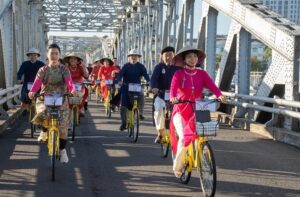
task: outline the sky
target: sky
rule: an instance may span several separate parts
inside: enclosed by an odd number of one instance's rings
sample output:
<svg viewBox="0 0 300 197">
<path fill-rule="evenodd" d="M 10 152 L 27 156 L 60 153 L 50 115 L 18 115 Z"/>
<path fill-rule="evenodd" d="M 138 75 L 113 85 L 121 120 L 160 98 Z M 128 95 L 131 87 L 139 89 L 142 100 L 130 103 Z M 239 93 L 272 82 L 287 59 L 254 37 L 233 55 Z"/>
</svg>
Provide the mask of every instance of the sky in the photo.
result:
<svg viewBox="0 0 300 197">
<path fill-rule="evenodd" d="M 227 35 L 228 33 L 229 28 L 230 24 L 230 18 L 223 14 L 224 13 L 219 12 L 217 24 L 217 34 L 220 35 Z M 202 1 L 195 1 L 195 11 L 194 30 L 194 37 L 196 38 L 198 34 L 199 27 L 202 14 Z M 113 33 L 109 34 L 102 33 L 84 32 L 76 32 L 76 36 L 84 37 L 98 36 L 102 36 L 107 35 L 112 37 L 113 35 Z M 48 36 L 52 35 L 63 36 L 74 36 L 74 32 L 50 32 L 52 31 L 48 32 Z M 179 0 L 180 2 L 179 6 L 179 10 L 181 11 L 181 7 L 183 2 L 183 0 Z M 197 16 L 196 14 L 197 12 Z"/>
</svg>

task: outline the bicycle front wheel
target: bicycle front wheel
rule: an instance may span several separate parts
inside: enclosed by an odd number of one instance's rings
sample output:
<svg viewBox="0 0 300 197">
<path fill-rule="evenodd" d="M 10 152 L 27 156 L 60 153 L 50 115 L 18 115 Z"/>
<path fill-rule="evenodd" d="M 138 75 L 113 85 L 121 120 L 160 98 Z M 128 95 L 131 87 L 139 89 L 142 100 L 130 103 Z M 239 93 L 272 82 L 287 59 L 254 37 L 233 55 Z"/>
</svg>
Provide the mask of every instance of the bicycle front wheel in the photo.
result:
<svg viewBox="0 0 300 197">
<path fill-rule="evenodd" d="M 75 133 L 77 121 L 78 111 L 77 112 L 77 107 L 74 107 L 73 109 L 72 116 L 72 120 L 71 118 L 72 122 L 72 141 L 76 140 L 75 139 Z"/>
<path fill-rule="evenodd" d="M 49 133 L 52 139 L 48 139 L 51 140 L 52 144 L 52 145 L 51 149 L 52 147 L 51 163 L 51 169 L 52 175 L 51 177 L 52 181 L 55 181 L 55 168 L 56 152 L 56 136 L 57 138 L 56 133 L 55 131 L 49 131 Z"/>
<path fill-rule="evenodd" d="M 36 133 L 36 125 L 34 125 L 31 121 L 34 117 L 35 115 L 35 107 L 36 106 L 32 105 L 30 107 L 30 117 L 29 115 L 30 119 L 29 122 L 30 120 L 31 133 L 31 138 L 35 137 L 34 136 L 35 131 Z"/>
<path fill-rule="evenodd" d="M 164 136 L 162 140 L 161 147 L 162 157 L 165 158 L 168 156 L 169 149 L 170 145 L 170 140 L 168 134 L 169 131 L 167 129 L 166 132 L 165 131 Z"/>
<path fill-rule="evenodd" d="M 136 142 L 137 142 L 139 133 L 139 114 L 138 109 L 134 109 L 134 121 L 132 133 L 133 141 Z"/>
<path fill-rule="evenodd" d="M 214 155 L 211 147 L 208 142 L 204 142 L 201 146 L 201 149 L 199 150 L 198 161 L 198 170 L 200 173 L 200 182 L 202 190 L 203 196 L 208 197 L 212 197 L 215 195 L 217 178 L 216 175 L 216 167 Z"/>
</svg>

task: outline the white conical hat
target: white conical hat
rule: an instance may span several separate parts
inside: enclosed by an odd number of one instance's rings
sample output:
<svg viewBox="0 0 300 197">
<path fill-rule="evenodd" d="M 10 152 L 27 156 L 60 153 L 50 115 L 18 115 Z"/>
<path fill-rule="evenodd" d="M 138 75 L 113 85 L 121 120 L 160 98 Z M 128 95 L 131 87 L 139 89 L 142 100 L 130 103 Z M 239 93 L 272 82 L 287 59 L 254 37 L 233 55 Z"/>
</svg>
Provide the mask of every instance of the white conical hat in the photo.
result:
<svg viewBox="0 0 300 197">
<path fill-rule="evenodd" d="M 137 55 L 137 56 L 141 57 L 141 53 L 140 55 L 137 49 L 133 49 L 131 50 L 130 51 L 128 55 L 128 57 L 133 55 Z"/>
<path fill-rule="evenodd" d="M 35 48 L 30 48 L 28 52 L 25 54 L 28 56 L 31 54 L 38 54 L 36 55 L 40 56 L 39 50 Z"/>
<path fill-rule="evenodd" d="M 198 57 L 198 60 L 199 58 L 202 62 L 204 60 L 206 56 L 204 52 L 201 50 L 194 47 L 189 46 L 185 46 L 187 47 L 184 47 L 177 52 L 173 59 L 175 63 L 175 65 L 179 66 L 183 66 L 184 64 L 184 56 L 183 56 L 186 52 L 191 51 L 193 51 L 197 53 Z"/>
</svg>

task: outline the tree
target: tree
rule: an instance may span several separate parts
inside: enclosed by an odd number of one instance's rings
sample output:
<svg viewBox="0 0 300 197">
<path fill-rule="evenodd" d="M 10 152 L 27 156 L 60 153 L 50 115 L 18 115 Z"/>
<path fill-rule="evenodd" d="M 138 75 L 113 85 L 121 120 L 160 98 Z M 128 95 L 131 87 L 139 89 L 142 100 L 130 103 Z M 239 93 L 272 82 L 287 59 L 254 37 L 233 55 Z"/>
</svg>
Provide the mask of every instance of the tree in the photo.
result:
<svg viewBox="0 0 300 197">
<path fill-rule="evenodd" d="M 272 49 L 267 46 L 264 48 L 264 61 L 266 62 L 270 62 L 272 57 Z"/>
</svg>

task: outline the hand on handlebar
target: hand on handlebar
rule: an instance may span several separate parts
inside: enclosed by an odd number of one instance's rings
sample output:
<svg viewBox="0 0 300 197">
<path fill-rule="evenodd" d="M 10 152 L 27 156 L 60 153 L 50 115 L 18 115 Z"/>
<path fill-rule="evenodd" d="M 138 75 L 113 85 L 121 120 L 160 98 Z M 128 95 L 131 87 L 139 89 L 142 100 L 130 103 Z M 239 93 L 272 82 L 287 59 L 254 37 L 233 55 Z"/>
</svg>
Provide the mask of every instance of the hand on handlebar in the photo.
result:
<svg viewBox="0 0 300 197">
<path fill-rule="evenodd" d="M 226 98 L 224 95 L 222 95 L 217 98 L 218 100 L 219 101 L 223 103 L 226 102 L 227 99 Z"/>
<path fill-rule="evenodd" d="M 156 95 L 157 93 L 158 95 L 159 89 L 157 88 L 153 88 L 152 91 L 152 93 Z"/>
<path fill-rule="evenodd" d="M 30 92 L 29 91 L 28 96 L 31 100 L 34 99 L 35 95 L 35 93 L 34 92 Z"/>
<path fill-rule="evenodd" d="M 170 101 L 173 105 L 174 104 L 178 103 L 178 99 L 175 97 L 173 98 L 171 98 Z"/>
</svg>

